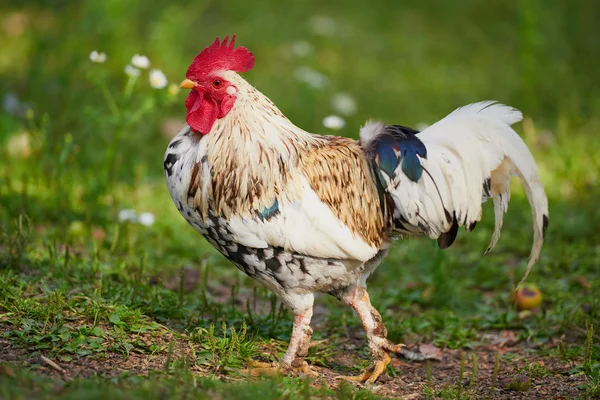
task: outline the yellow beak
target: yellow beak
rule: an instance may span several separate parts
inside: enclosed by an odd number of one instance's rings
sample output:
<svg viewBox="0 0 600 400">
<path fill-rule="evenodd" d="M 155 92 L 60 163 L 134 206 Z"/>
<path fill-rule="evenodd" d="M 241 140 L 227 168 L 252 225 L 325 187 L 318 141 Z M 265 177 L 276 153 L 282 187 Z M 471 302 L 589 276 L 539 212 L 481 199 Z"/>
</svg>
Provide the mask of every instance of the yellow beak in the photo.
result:
<svg viewBox="0 0 600 400">
<path fill-rule="evenodd" d="M 183 88 L 187 89 L 191 89 L 197 86 L 197 83 L 196 83 L 189 79 L 185 79 L 180 83 L 180 87 Z"/>
</svg>

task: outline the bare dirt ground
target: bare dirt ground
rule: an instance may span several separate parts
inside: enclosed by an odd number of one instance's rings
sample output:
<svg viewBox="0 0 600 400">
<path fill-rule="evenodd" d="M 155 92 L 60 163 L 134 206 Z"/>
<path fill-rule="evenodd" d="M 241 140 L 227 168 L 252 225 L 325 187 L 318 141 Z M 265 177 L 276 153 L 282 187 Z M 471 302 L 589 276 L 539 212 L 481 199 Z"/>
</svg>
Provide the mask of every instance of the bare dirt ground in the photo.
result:
<svg viewBox="0 0 600 400">
<path fill-rule="evenodd" d="M 509 347 L 501 345 L 479 346 L 469 351 L 443 349 L 440 361 L 412 361 L 394 356 L 391 364 L 397 376 L 383 374 L 375 385 L 370 388 L 374 394 L 390 398 L 419 399 L 427 397 L 428 393 L 436 397 L 441 396 L 440 391 L 453 389 L 453 399 L 458 392 L 461 363 L 464 367 L 460 392 L 472 398 L 512 399 L 536 399 L 540 398 L 571 399 L 581 396 L 583 392 L 577 387 L 585 382 L 585 376 L 566 374 L 572 367 L 569 363 L 553 357 L 535 355 L 525 344 L 519 343 Z M 225 381 L 238 382 L 245 379 L 262 379 L 243 375 L 243 371 L 224 373 L 195 365 L 192 354 L 186 342 L 177 340 L 172 337 L 161 337 L 165 344 L 176 340 L 171 356 L 164 353 L 152 355 L 131 353 L 126 359 L 122 354 L 107 353 L 99 357 L 88 356 L 74 359 L 69 362 L 56 362 L 55 366 L 42 360 L 40 356 L 15 347 L 8 340 L 0 339 L 0 363 L 32 367 L 38 373 L 61 380 L 99 376 L 116 376 L 126 371 L 132 374 L 146 375 L 150 370 L 162 370 L 170 357 L 185 357 L 189 359 L 193 372 L 199 376 L 211 376 Z M 313 369 L 320 375 L 312 381 L 314 386 L 320 386 L 324 383 L 332 389 L 339 387 L 339 370 L 344 370 L 356 360 L 356 352 L 341 348 L 339 354 L 331 359 L 328 366 L 314 366 Z M 531 384 L 518 390 L 505 388 L 515 379 L 521 381 L 528 379 Z M 477 377 L 472 380 L 473 353 L 477 361 Z M 500 354 L 497 371 L 494 375 L 496 354 Z M 267 346 L 262 351 L 270 353 L 276 350 Z M 533 364 L 537 364 L 541 368 L 528 369 Z"/>
</svg>

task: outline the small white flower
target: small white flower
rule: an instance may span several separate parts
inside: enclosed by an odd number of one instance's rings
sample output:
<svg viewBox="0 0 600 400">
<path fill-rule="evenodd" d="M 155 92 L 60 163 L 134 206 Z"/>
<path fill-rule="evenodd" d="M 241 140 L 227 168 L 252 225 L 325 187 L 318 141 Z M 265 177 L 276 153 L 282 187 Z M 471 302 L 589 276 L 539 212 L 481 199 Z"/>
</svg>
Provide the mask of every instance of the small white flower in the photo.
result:
<svg viewBox="0 0 600 400">
<path fill-rule="evenodd" d="M 309 27 L 315 34 L 323 36 L 332 37 L 337 33 L 338 29 L 338 25 L 336 21 L 330 17 L 322 16 L 317 15 L 310 18 L 308 22 Z"/>
<path fill-rule="evenodd" d="M 124 70 L 126 74 L 127 75 L 131 77 L 137 77 L 140 75 L 141 71 L 141 70 L 137 68 L 132 65 L 128 64 L 125 68 Z"/>
<path fill-rule="evenodd" d="M 304 57 L 310 54 L 313 50 L 313 46 L 309 43 L 305 41 L 296 41 L 298 42 L 294 42 L 291 46 L 291 50 L 294 55 L 298 57 Z"/>
<path fill-rule="evenodd" d="M 145 69 L 149 68 L 150 64 L 149 60 L 146 56 L 142 55 L 136 54 L 132 57 L 131 62 L 131 64 L 136 67 L 141 69 Z"/>
<path fill-rule="evenodd" d="M 419 131 L 422 131 L 426 129 L 431 125 L 425 122 L 420 122 L 416 124 L 415 129 Z"/>
<path fill-rule="evenodd" d="M 155 216 L 150 212 L 144 212 L 139 215 L 139 219 L 138 221 L 141 225 L 150 226 L 154 224 L 155 220 Z"/>
<path fill-rule="evenodd" d="M 132 209 L 123 209 L 119 211 L 119 213 L 118 218 L 120 222 L 136 222 L 137 218 L 136 213 L 136 211 Z"/>
<path fill-rule="evenodd" d="M 316 89 L 320 89 L 329 84 L 329 80 L 326 76 L 315 70 L 307 66 L 303 66 L 296 69 L 294 75 L 297 80 L 304 82 Z"/>
<path fill-rule="evenodd" d="M 166 87 L 168 83 L 167 79 L 164 73 L 159 69 L 152 69 L 149 74 L 149 79 L 151 87 L 155 89 L 162 89 Z"/>
<path fill-rule="evenodd" d="M 332 99 L 332 106 L 335 111 L 343 115 L 349 116 L 355 113 L 357 108 L 356 102 L 352 96 L 346 93 L 341 92 L 334 95 Z"/>
<path fill-rule="evenodd" d="M 6 144 L 6 149 L 9 157 L 27 159 L 31 154 L 31 142 L 30 135 L 24 132 L 11 136 Z"/>
<path fill-rule="evenodd" d="M 90 60 L 95 63 L 104 63 L 106 60 L 106 54 L 103 52 L 99 52 L 95 50 L 91 52 L 89 56 Z"/>
<path fill-rule="evenodd" d="M 339 130 L 343 128 L 345 124 L 345 120 L 341 117 L 336 115 L 331 115 L 326 117 L 325 117 L 322 122 L 325 127 L 334 130 Z"/>
</svg>

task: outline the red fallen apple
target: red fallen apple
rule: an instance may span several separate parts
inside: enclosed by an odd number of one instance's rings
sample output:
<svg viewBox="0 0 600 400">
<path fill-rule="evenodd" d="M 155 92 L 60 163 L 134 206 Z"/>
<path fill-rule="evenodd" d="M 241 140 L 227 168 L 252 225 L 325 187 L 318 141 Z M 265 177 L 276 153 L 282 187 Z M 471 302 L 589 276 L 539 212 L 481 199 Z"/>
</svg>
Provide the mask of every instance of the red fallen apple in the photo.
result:
<svg viewBox="0 0 600 400">
<path fill-rule="evenodd" d="M 542 301 L 542 294 L 539 288 L 534 284 L 523 284 L 517 291 L 513 293 L 513 301 L 516 305 L 519 310 L 531 310 L 535 309 L 541 305 Z"/>
</svg>

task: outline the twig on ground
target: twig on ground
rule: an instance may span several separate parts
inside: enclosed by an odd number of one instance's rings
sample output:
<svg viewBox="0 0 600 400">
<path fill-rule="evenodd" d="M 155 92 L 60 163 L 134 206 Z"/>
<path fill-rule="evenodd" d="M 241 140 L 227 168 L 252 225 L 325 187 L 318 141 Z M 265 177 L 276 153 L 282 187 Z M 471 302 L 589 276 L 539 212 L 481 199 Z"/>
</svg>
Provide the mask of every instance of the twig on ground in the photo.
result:
<svg viewBox="0 0 600 400">
<path fill-rule="evenodd" d="M 53 361 L 42 355 L 40 357 L 41 361 L 42 361 L 58 372 L 64 375 L 66 375 L 67 372 L 61 367 Z"/>
</svg>

